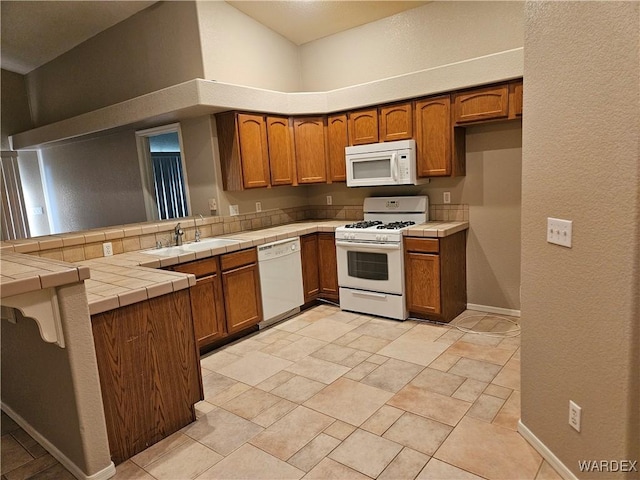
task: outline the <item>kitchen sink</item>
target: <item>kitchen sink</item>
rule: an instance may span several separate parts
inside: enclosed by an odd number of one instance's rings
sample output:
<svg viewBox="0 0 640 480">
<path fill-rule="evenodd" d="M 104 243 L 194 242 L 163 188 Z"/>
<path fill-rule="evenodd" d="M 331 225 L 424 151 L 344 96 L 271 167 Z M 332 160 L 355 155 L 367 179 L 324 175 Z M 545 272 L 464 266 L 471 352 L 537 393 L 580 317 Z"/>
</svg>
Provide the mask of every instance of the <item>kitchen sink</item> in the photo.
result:
<svg viewBox="0 0 640 480">
<path fill-rule="evenodd" d="M 240 243 L 242 241 L 236 239 L 208 238 L 210 239 L 205 239 L 198 242 L 187 243 L 180 246 L 174 246 L 152 249 L 139 252 L 141 253 L 159 256 L 174 256 L 189 253 L 198 252 Z"/>
</svg>

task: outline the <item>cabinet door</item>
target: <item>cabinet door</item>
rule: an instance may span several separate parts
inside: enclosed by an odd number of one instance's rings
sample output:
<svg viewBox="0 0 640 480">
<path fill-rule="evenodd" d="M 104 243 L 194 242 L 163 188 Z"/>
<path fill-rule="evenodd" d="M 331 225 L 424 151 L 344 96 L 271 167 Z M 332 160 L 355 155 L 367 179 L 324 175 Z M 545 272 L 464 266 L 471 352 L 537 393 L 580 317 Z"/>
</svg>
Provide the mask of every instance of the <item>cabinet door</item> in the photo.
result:
<svg viewBox="0 0 640 480">
<path fill-rule="evenodd" d="M 405 252 L 405 268 L 407 299 L 407 307 L 410 312 L 423 313 L 440 314 L 441 310 L 440 291 L 440 260 L 439 255 L 410 252 Z"/>
<path fill-rule="evenodd" d="M 318 245 L 318 235 L 314 233 L 300 237 L 301 243 L 302 272 L 303 276 L 303 283 L 304 299 L 305 303 L 309 302 L 317 298 L 320 291 L 319 276 Z"/>
<path fill-rule="evenodd" d="M 509 119 L 517 118 L 521 117 L 523 112 L 523 83 L 522 79 L 517 81 L 514 81 L 509 84 Z"/>
<path fill-rule="evenodd" d="M 487 120 L 506 118 L 508 117 L 508 85 L 504 85 L 487 87 L 470 90 L 454 94 L 454 111 L 455 123 L 459 124 Z"/>
<path fill-rule="evenodd" d="M 335 235 L 331 233 L 318 233 L 318 252 L 319 274 L 319 282 L 320 294 L 325 297 L 337 300 L 339 294 L 337 272 L 337 264 L 335 240 Z"/>
<path fill-rule="evenodd" d="M 325 117 L 307 117 L 305 118 L 295 118 L 294 123 L 295 151 L 298 183 L 302 184 L 317 183 L 326 183 L 326 158 L 325 135 Z"/>
<path fill-rule="evenodd" d="M 261 115 L 237 114 L 237 124 L 242 170 L 243 184 L 244 188 L 267 187 L 270 182 L 267 136 L 265 118 Z"/>
<path fill-rule="evenodd" d="M 267 120 L 268 154 L 269 160 L 271 185 L 292 185 L 294 182 L 294 164 L 293 147 L 291 139 L 289 117 L 275 117 L 269 116 Z"/>
<path fill-rule="evenodd" d="M 379 125 L 380 141 L 382 142 L 409 139 L 413 138 L 413 129 L 412 106 L 411 102 L 381 107 L 379 111 Z"/>
<path fill-rule="evenodd" d="M 245 266 L 222 272 L 222 280 L 226 315 L 227 333 L 232 334 L 256 324 L 262 320 L 262 309 L 260 291 L 259 275 L 257 264 L 244 265 Z"/>
<path fill-rule="evenodd" d="M 348 116 L 349 126 L 348 132 L 350 145 L 357 145 L 374 143 L 378 142 L 378 121 L 377 108 L 372 108 L 353 112 L 349 112 Z"/>
<path fill-rule="evenodd" d="M 346 114 L 329 115 L 327 128 L 328 146 L 329 170 L 329 178 L 331 182 L 342 182 L 346 181 L 346 167 L 345 148 L 348 144 L 348 139 L 347 116 Z"/>
<path fill-rule="evenodd" d="M 198 279 L 196 285 L 190 288 L 191 311 L 194 323 L 195 335 L 200 349 L 225 336 L 224 325 L 224 308 L 222 302 L 221 282 L 218 274 Z"/>
<path fill-rule="evenodd" d="M 452 156 L 452 133 L 450 108 L 451 104 L 449 95 L 415 101 L 416 146 L 417 164 L 417 173 L 419 177 L 442 176 L 447 176 L 451 174 Z"/>
</svg>

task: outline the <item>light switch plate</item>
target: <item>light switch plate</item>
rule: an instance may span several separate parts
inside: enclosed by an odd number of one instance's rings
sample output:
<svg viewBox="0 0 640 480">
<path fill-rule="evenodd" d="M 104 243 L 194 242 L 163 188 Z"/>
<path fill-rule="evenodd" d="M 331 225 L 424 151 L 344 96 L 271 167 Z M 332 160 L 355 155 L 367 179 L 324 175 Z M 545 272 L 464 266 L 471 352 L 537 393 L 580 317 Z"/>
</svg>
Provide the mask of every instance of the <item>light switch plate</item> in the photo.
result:
<svg viewBox="0 0 640 480">
<path fill-rule="evenodd" d="M 262 211 L 262 207 L 261 202 L 257 202 L 255 203 L 256 207 L 256 212 L 260 212 Z"/>
<path fill-rule="evenodd" d="M 216 211 L 217 209 L 217 202 L 215 198 L 212 198 L 208 200 L 209 208 L 210 211 Z"/>
<path fill-rule="evenodd" d="M 548 217 L 547 220 L 547 242 L 570 248 L 572 245 L 572 221 Z"/>
<path fill-rule="evenodd" d="M 238 205 L 229 205 L 230 215 L 233 216 L 239 215 L 239 209 Z"/>
<path fill-rule="evenodd" d="M 451 199 L 450 192 L 444 192 L 443 195 L 443 203 L 445 204 L 449 204 L 451 203 Z"/>
</svg>

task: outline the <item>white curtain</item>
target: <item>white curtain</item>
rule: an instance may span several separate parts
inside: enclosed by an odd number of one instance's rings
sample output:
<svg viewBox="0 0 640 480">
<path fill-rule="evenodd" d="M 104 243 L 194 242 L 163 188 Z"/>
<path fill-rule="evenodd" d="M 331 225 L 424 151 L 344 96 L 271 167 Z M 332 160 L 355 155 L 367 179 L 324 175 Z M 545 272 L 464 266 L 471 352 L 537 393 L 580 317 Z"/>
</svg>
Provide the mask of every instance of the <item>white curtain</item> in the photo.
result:
<svg viewBox="0 0 640 480">
<path fill-rule="evenodd" d="M 155 190 L 159 219 L 168 219 L 188 216 L 188 211 L 186 197 L 186 193 L 181 160 L 181 156 L 179 152 L 151 152 L 152 159 Z"/>
</svg>

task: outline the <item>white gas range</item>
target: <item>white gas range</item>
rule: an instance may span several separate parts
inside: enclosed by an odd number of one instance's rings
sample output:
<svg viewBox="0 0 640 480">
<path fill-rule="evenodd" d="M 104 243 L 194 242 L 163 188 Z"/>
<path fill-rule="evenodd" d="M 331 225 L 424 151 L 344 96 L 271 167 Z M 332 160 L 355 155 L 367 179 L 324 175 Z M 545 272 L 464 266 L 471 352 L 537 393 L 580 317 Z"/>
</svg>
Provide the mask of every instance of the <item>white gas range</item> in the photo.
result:
<svg viewBox="0 0 640 480">
<path fill-rule="evenodd" d="M 367 197 L 363 203 L 364 221 L 346 225 L 336 229 L 336 246 L 341 309 L 403 320 L 408 317 L 405 299 L 402 230 L 428 221 L 428 196 L 408 196 L 406 197 Z"/>
</svg>

